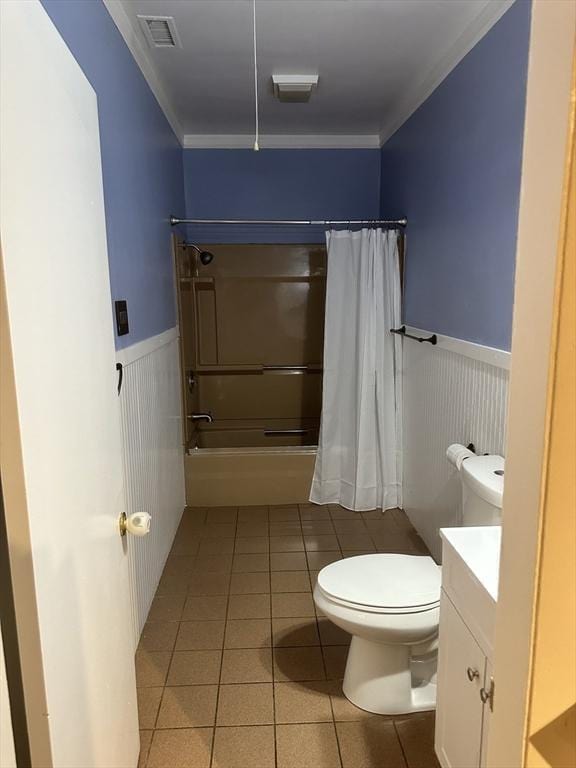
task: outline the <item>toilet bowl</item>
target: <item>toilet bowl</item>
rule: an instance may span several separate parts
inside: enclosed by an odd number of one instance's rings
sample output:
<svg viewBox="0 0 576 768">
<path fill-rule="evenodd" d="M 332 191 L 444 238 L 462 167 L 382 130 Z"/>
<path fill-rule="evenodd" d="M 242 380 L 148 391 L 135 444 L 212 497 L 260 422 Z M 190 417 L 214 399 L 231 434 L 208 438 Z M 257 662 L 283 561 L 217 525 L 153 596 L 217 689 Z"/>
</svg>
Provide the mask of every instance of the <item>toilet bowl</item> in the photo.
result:
<svg viewBox="0 0 576 768">
<path fill-rule="evenodd" d="M 434 709 L 436 700 L 436 659 L 441 579 L 440 568 L 430 557 L 394 554 L 371 554 L 347 558 L 333 563 L 320 570 L 314 592 L 314 600 L 319 609 L 335 624 L 352 635 L 343 685 L 344 695 L 359 708 L 378 714 L 400 714 Z"/>
</svg>

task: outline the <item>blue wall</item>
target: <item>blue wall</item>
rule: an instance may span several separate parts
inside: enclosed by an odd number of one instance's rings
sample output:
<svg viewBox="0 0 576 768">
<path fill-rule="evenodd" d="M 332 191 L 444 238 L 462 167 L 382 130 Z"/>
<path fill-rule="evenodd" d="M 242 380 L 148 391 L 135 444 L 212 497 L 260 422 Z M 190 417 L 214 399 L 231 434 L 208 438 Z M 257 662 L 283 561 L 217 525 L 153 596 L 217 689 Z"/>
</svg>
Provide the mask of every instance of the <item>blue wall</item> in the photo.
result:
<svg viewBox="0 0 576 768">
<path fill-rule="evenodd" d="M 250 149 L 189 149 L 184 151 L 184 169 L 187 218 L 305 219 L 377 218 L 379 214 L 380 170 L 380 153 L 378 149 L 279 149 L 254 151 Z M 189 227 L 188 237 L 202 242 L 324 242 L 324 228 L 211 227 Z"/>
<path fill-rule="evenodd" d="M 112 298 L 128 300 L 130 333 L 116 340 L 117 348 L 124 347 L 168 329 L 176 324 L 168 215 L 184 209 L 181 148 L 156 100 L 101 0 L 82 2 L 78 0 L 42 0 L 43 5 L 96 92 L 98 99 L 105 206 Z M 82 251 L 79 243 L 79 259 Z"/>
<path fill-rule="evenodd" d="M 470 52 L 382 149 L 382 178 L 381 211 L 385 217 L 406 214 L 409 218 L 404 319 L 406 324 L 503 349 L 510 349 L 514 274 L 530 15 L 530 2 L 519 0 Z"/>
</svg>

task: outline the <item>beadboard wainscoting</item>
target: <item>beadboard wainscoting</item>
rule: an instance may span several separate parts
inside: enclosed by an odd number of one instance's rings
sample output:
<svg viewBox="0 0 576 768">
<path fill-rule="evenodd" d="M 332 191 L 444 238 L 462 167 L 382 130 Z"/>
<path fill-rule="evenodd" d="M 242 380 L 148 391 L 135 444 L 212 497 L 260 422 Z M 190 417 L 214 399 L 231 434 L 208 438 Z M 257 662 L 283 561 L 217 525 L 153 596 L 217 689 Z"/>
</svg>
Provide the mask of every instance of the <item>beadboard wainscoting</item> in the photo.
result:
<svg viewBox="0 0 576 768">
<path fill-rule="evenodd" d="M 456 339 L 439 336 L 437 346 L 405 339 L 403 343 L 403 401 L 404 505 L 406 513 L 438 562 L 441 556 L 441 544 L 438 532 L 441 527 L 461 524 L 461 491 L 459 473 L 446 459 L 446 449 L 450 443 L 474 444 L 478 453 L 496 453 L 505 456 L 505 429 L 506 423 L 509 353 Z M 430 332 L 409 328 L 407 332 L 420 336 L 429 336 Z"/>
<path fill-rule="evenodd" d="M 134 647 L 136 647 L 185 505 L 178 330 L 174 328 L 152 338 L 117 352 L 117 359 L 123 366 L 123 381 L 120 395 L 124 460 L 126 512 L 147 511 L 153 516 L 150 533 L 142 538 L 127 535 Z"/>
</svg>

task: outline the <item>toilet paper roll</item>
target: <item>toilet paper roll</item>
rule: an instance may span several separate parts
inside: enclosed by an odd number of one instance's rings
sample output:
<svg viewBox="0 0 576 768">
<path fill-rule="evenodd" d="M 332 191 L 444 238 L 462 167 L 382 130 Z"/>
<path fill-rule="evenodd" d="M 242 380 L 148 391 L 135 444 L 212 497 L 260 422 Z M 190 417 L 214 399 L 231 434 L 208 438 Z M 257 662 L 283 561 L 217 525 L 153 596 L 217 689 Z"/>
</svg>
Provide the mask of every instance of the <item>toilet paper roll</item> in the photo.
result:
<svg viewBox="0 0 576 768">
<path fill-rule="evenodd" d="M 462 464 L 465 459 L 475 456 L 475 454 L 463 445 L 459 444 L 452 444 L 447 448 L 446 455 L 449 462 L 459 470 L 461 469 Z"/>
</svg>

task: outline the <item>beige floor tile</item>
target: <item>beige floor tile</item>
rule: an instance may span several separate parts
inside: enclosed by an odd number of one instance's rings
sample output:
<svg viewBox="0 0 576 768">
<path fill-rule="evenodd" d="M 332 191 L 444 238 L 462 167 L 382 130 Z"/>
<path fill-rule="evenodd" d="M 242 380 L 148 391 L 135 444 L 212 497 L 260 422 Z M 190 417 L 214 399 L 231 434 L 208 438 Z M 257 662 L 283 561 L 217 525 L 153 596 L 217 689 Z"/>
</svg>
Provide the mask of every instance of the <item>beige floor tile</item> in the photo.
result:
<svg viewBox="0 0 576 768">
<path fill-rule="evenodd" d="M 280 647 L 274 649 L 274 681 L 286 681 L 290 682 L 324 680 L 326 679 L 321 650 L 317 647 Z"/>
<path fill-rule="evenodd" d="M 158 728 L 186 728 L 207 726 L 214 725 L 215 719 L 218 685 L 200 685 L 196 686 L 187 686 L 165 687 L 156 726 Z"/>
<path fill-rule="evenodd" d="M 299 505 L 300 513 L 300 517 L 302 521 L 314 521 L 329 520 L 330 518 L 328 507 L 316 505 Z"/>
<path fill-rule="evenodd" d="M 270 521 L 299 521 L 299 516 L 298 505 L 286 505 L 282 506 L 271 506 L 269 509 L 269 517 Z"/>
<path fill-rule="evenodd" d="M 182 621 L 195 620 L 193 621 L 224 619 L 226 616 L 227 602 L 227 596 L 188 596 L 185 603 L 182 615 Z"/>
<path fill-rule="evenodd" d="M 199 545 L 197 554 L 205 555 L 226 554 L 234 553 L 234 538 L 214 538 L 212 539 L 203 539 Z"/>
<path fill-rule="evenodd" d="M 304 552 L 292 552 L 290 553 L 271 553 L 270 558 L 270 567 L 272 571 L 297 571 L 306 570 L 307 566 L 306 561 L 306 556 Z"/>
<path fill-rule="evenodd" d="M 234 538 L 236 534 L 236 523 L 206 523 L 200 532 L 201 538 Z"/>
<path fill-rule="evenodd" d="M 364 720 L 368 718 L 374 717 L 374 715 L 353 705 L 345 696 L 342 690 L 342 680 L 329 681 L 332 707 L 335 722 L 336 721 L 344 721 L 342 722 Z"/>
<path fill-rule="evenodd" d="M 360 550 L 343 550 L 343 557 L 346 558 L 353 557 L 370 554 L 374 554 L 375 549 L 364 549 Z"/>
<path fill-rule="evenodd" d="M 170 556 L 195 556 L 198 552 L 201 541 L 197 531 L 195 530 L 189 532 L 185 531 L 179 531 L 176 535 L 170 552 Z"/>
<path fill-rule="evenodd" d="M 286 521 L 284 522 L 271 522 L 270 525 L 269 533 L 271 537 L 292 536 L 302 536 L 301 526 L 299 521 Z"/>
<path fill-rule="evenodd" d="M 336 551 L 323 552 L 309 551 L 307 553 L 308 567 L 310 571 L 314 570 L 318 571 L 327 565 L 343 558 L 340 553 Z"/>
<path fill-rule="evenodd" d="M 301 535 L 281 535 L 279 536 L 270 536 L 270 552 L 304 552 L 304 543 Z"/>
<path fill-rule="evenodd" d="M 233 561 L 232 570 L 234 573 L 251 572 L 269 572 L 269 554 L 235 554 Z"/>
<path fill-rule="evenodd" d="M 273 643 L 275 647 L 314 646 L 318 646 L 320 642 L 315 618 L 274 618 L 272 621 Z"/>
<path fill-rule="evenodd" d="M 335 532 L 334 524 L 329 520 L 322 520 L 310 521 L 302 520 L 302 531 L 304 535 L 323 535 L 334 534 Z"/>
<path fill-rule="evenodd" d="M 320 552 L 339 551 L 340 547 L 337 537 L 331 534 L 326 535 L 318 534 L 311 534 L 304 537 L 305 548 L 307 552 Z"/>
<path fill-rule="evenodd" d="M 216 727 L 212 768 L 274 768 L 275 764 L 274 730 L 272 726 L 252 726 L 248 727 Z"/>
<path fill-rule="evenodd" d="M 395 731 L 393 722 L 374 717 L 355 722 L 336 722 L 336 727 L 343 768 L 407 768 L 398 738 Z"/>
<path fill-rule="evenodd" d="M 180 594 L 186 594 L 192 577 L 192 573 L 186 573 L 178 574 L 173 572 L 163 573 L 160 579 L 156 593 L 156 597 L 163 595 Z"/>
<path fill-rule="evenodd" d="M 367 534 L 368 530 L 363 517 L 359 517 L 358 519 L 350 519 L 336 520 L 333 522 L 333 526 L 337 534 L 349 533 L 356 534 Z"/>
<path fill-rule="evenodd" d="M 251 506 L 249 507 L 239 507 L 238 512 L 238 522 L 248 522 L 254 523 L 268 520 L 268 506 Z"/>
<path fill-rule="evenodd" d="M 140 730 L 140 750 L 138 764 L 138 768 L 145 768 L 148 756 L 150 745 L 152 740 L 153 730 Z"/>
<path fill-rule="evenodd" d="M 224 595 L 228 594 L 230 579 L 230 574 L 210 573 L 196 573 L 191 576 L 188 594 L 193 595 Z"/>
<path fill-rule="evenodd" d="M 352 511 L 338 505 L 329 505 L 329 509 L 330 515 L 333 520 L 342 519 L 361 519 L 360 513 Z"/>
<path fill-rule="evenodd" d="M 167 680 L 167 685 L 197 685 L 218 683 L 220 671 L 221 657 L 221 651 L 215 650 L 205 650 L 201 651 L 178 651 L 174 653 L 170 667 Z"/>
<path fill-rule="evenodd" d="M 154 733 L 147 763 L 147 768 L 209 768 L 211 752 L 213 729 L 209 728 L 195 729 L 156 730 Z"/>
<path fill-rule="evenodd" d="M 236 539 L 234 548 L 236 553 L 246 554 L 263 553 L 268 553 L 270 546 L 268 536 L 253 536 L 251 537 L 241 537 Z"/>
<path fill-rule="evenodd" d="M 341 645 L 344 646 L 349 646 L 352 636 L 326 618 L 318 618 L 318 626 L 322 645 L 335 646 Z"/>
<path fill-rule="evenodd" d="M 286 571 L 288 572 L 276 571 L 271 573 L 271 590 L 273 593 L 310 592 L 311 588 L 309 576 L 307 571 L 303 570 L 301 571 Z"/>
<path fill-rule="evenodd" d="M 277 745 L 277 768 L 340 768 L 341 765 L 334 726 L 332 723 L 317 723 L 319 724 L 278 725 L 276 729 Z"/>
<path fill-rule="evenodd" d="M 321 682 L 291 683 L 275 683 L 274 690 L 276 723 L 332 722 L 332 712 L 330 698 L 326 688 L 326 684 Z"/>
<path fill-rule="evenodd" d="M 144 627 L 139 644 L 139 649 L 154 651 L 169 651 L 173 650 L 176 636 L 178 629 L 178 623 L 171 621 L 169 622 L 147 622 Z"/>
<path fill-rule="evenodd" d="M 270 618 L 270 594 L 250 594 L 248 595 L 230 595 L 229 599 L 228 614 L 228 619 L 247 619 Z"/>
<path fill-rule="evenodd" d="M 238 522 L 237 527 L 237 537 L 259 537 L 268 535 L 268 523 L 261 521 L 248 521 L 246 522 Z"/>
<path fill-rule="evenodd" d="M 343 679 L 348 652 L 348 647 L 344 646 L 323 646 L 323 654 L 326 667 L 327 679 L 332 680 L 339 680 Z"/>
<path fill-rule="evenodd" d="M 215 621 L 189 621 L 181 623 L 176 642 L 175 650 L 179 651 L 192 650 L 207 650 L 220 649 L 223 645 L 225 623 L 224 619 Z"/>
<path fill-rule="evenodd" d="M 222 554 L 218 555 L 198 555 L 195 560 L 194 569 L 195 572 L 204 573 L 226 573 L 231 572 L 233 555 L 231 554 Z"/>
<path fill-rule="evenodd" d="M 270 579 L 267 572 L 260 572 L 258 573 L 233 573 L 230 585 L 230 594 L 249 594 L 270 593 Z"/>
<path fill-rule="evenodd" d="M 146 687 L 163 686 L 165 683 L 172 652 L 160 651 L 137 650 L 135 657 L 136 680 L 138 687 Z"/>
<path fill-rule="evenodd" d="M 274 704 L 273 687 L 271 683 L 259 683 L 257 684 L 236 684 L 220 686 L 218 703 L 217 726 L 261 725 L 274 723 Z"/>
<path fill-rule="evenodd" d="M 211 523 L 235 523 L 237 518 L 237 507 L 215 507 L 206 509 L 206 522 Z"/>
<path fill-rule="evenodd" d="M 224 653 L 222 662 L 221 683 L 272 682 L 272 652 L 267 649 L 226 649 Z"/>
<path fill-rule="evenodd" d="M 169 594 L 156 596 L 153 601 L 146 621 L 179 621 L 181 617 L 184 604 L 186 597 L 184 594 Z"/>
<path fill-rule="evenodd" d="M 434 734 L 435 712 L 428 712 L 410 716 L 399 716 L 394 719 L 395 725 L 409 768 L 439 768 L 439 764 L 434 751 Z"/>
<path fill-rule="evenodd" d="M 228 620 L 226 627 L 225 640 L 224 647 L 228 649 L 241 648 L 239 649 L 260 648 L 271 647 L 271 627 L 269 619 L 255 619 L 253 620 Z"/>
<path fill-rule="evenodd" d="M 160 687 L 149 688 L 141 688 L 137 689 L 137 699 L 139 723 L 141 729 L 154 729 L 158 712 L 164 688 Z"/>
<path fill-rule="evenodd" d="M 315 611 L 313 599 L 311 593 L 281 593 L 272 595 L 272 616 L 277 618 L 300 617 L 315 617 Z"/>
<path fill-rule="evenodd" d="M 343 551 L 358 550 L 375 550 L 375 546 L 369 534 L 365 533 L 354 534 L 350 533 L 343 533 L 337 535 L 340 546 Z"/>
</svg>

